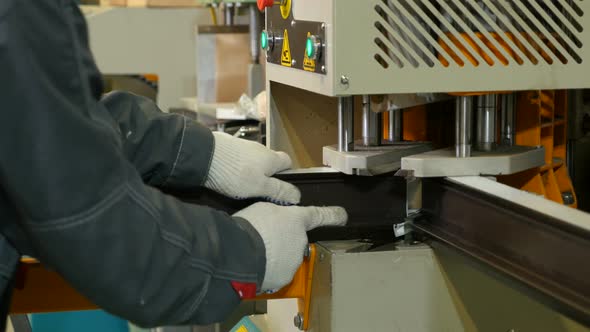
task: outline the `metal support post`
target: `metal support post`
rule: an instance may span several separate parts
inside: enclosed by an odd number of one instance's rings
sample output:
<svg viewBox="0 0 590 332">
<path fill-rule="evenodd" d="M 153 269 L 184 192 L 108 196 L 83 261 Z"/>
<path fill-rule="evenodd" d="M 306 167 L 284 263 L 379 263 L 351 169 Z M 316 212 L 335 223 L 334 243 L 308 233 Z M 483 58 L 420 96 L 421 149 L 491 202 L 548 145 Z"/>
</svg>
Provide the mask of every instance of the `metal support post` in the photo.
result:
<svg viewBox="0 0 590 332">
<path fill-rule="evenodd" d="M 472 118 L 472 114 L 473 108 L 472 97 L 462 96 L 457 98 L 456 107 L 456 121 L 455 125 L 456 131 L 456 157 L 460 158 L 471 157 Z"/>
<path fill-rule="evenodd" d="M 225 21 L 224 21 L 226 26 L 232 26 L 234 25 L 235 5 L 231 3 L 227 3 L 226 1 L 224 9 Z"/>
<path fill-rule="evenodd" d="M 515 94 L 511 93 L 509 94 L 505 94 L 501 96 L 502 100 L 501 107 L 501 141 L 502 145 L 507 146 L 513 146 L 515 143 L 515 121 L 516 123 L 515 114 L 516 116 L 515 108 Z"/>
<path fill-rule="evenodd" d="M 249 7 L 249 14 L 250 18 L 249 29 L 250 44 L 251 50 L 250 50 L 252 61 L 248 66 L 248 94 L 251 98 L 255 98 L 260 92 L 264 91 L 265 87 L 265 82 L 263 69 L 260 63 L 260 38 L 263 22 L 262 15 L 258 9 L 256 4 L 251 4 Z"/>
<path fill-rule="evenodd" d="M 348 97 L 339 97 L 338 102 L 338 150 L 342 152 L 354 151 L 354 98 L 351 96 Z"/>
<path fill-rule="evenodd" d="M 250 20 L 249 25 L 250 43 L 251 51 L 252 63 L 257 64 L 259 63 L 260 53 L 260 35 L 262 27 L 261 26 L 261 13 L 258 9 L 256 4 L 250 4 L 249 9 Z"/>
<path fill-rule="evenodd" d="M 389 111 L 389 122 L 388 131 L 389 141 L 398 142 L 402 141 L 402 114 L 403 110 L 398 109 L 396 110 Z"/>
<path fill-rule="evenodd" d="M 375 146 L 381 144 L 381 134 L 380 117 L 378 113 L 371 111 L 371 105 L 370 96 L 366 95 L 363 95 L 362 100 L 363 105 L 362 128 L 363 145 L 368 146 Z"/>
<path fill-rule="evenodd" d="M 481 151 L 491 151 L 495 149 L 496 145 L 496 126 L 497 94 L 481 95 L 477 97 L 477 133 L 476 148 Z"/>
</svg>

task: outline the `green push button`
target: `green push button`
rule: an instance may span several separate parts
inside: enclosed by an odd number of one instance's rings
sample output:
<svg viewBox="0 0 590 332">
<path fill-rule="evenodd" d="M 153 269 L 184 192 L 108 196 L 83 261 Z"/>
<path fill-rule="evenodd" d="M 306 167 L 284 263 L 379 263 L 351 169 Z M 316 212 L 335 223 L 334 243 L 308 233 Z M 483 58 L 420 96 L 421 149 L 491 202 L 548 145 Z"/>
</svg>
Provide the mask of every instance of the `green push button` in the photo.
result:
<svg viewBox="0 0 590 332">
<path fill-rule="evenodd" d="M 261 46 L 263 50 L 267 50 L 268 48 L 268 35 L 266 31 L 262 31 L 261 34 Z"/>
<path fill-rule="evenodd" d="M 311 37 L 308 37 L 306 43 L 306 56 L 309 58 L 313 58 L 315 54 L 315 51 L 314 42 Z"/>
</svg>

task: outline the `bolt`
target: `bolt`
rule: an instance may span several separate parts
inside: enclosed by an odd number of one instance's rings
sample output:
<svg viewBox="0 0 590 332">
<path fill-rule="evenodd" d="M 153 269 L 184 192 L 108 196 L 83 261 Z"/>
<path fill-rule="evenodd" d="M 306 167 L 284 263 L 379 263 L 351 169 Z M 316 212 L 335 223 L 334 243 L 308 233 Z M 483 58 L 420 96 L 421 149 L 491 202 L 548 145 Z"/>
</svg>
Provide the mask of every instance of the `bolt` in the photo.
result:
<svg viewBox="0 0 590 332">
<path fill-rule="evenodd" d="M 291 27 L 295 27 L 296 23 L 295 19 L 294 21 L 293 19 L 291 22 Z"/>
<path fill-rule="evenodd" d="M 326 73 L 326 69 L 325 65 L 322 65 L 321 67 L 321 71 L 322 73 Z"/>
<path fill-rule="evenodd" d="M 294 326 L 299 329 L 302 330 L 303 330 L 304 321 L 303 317 L 301 313 L 298 313 L 294 318 Z"/>
<path fill-rule="evenodd" d="M 320 261 L 323 261 L 325 257 L 325 254 L 323 253 L 322 252 L 319 256 Z"/>
<path fill-rule="evenodd" d="M 343 75 L 342 75 L 340 79 L 341 84 L 344 85 L 348 85 L 349 83 L 349 78 L 347 76 Z"/>
<path fill-rule="evenodd" d="M 291 64 L 293 66 L 295 66 L 297 62 L 296 61 L 295 59 L 292 59 Z"/>
<path fill-rule="evenodd" d="M 565 205 L 570 205 L 574 203 L 574 197 L 572 192 L 564 192 L 560 195 L 562 195 L 562 199 Z"/>
<path fill-rule="evenodd" d="M 321 25 L 321 29 L 324 30 L 326 26 L 325 23 L 322 23 Z"/>
<path fill-rule="evenodd" d="M 310 258 L 311 250 L 311 245 L 308 245 L 305 249 L 304 253 L 304 257 L 308 258 L 309 256 Z"/>
</svg>

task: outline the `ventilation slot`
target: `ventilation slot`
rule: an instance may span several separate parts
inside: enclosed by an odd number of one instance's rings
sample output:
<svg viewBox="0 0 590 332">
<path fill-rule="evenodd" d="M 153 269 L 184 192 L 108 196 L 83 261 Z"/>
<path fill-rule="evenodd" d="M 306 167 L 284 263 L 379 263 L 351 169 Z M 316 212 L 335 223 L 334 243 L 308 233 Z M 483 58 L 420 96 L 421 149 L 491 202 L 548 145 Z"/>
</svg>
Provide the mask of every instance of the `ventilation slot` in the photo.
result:
<svg viewBox="0 0 590 332">
<path fill-rule="evenodd" d="M 559 64 L 582 63 L 581 52 L 583 45 L 581 35 L 583 28 L 580 22 L 584 14 L 576 2 L 581 0 L 392 0 L 379 0 L 374 8 L 375 14 L 374 26 L 377 33 L 375 40 L 376 48 L 374 58 L 382 67 L 402 68 L 407 65 L 415 68 L 430 67 L 481 67 L 534 65 L 545 64 L 552 65 Z"/>
</svg>

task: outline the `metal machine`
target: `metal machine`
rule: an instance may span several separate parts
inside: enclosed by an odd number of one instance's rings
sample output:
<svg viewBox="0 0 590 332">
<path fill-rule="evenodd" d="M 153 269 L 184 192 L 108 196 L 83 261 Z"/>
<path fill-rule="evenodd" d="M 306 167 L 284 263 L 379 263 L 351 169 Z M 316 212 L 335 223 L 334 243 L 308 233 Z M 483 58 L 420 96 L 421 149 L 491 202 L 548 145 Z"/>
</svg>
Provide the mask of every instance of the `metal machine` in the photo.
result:
<svg viewBox="0 0 590 332">
<path fill-rule="evenodd" d="M 399 1 L 330 1 L 319 3 L 304 1 L 284 1 L 283 6 L 267 9 L 267 25 L 262 37 L 267 52 L 268 80 L 323 95 L 339 98 L 338 145 L 324 147 L 323 163 L 349 174 L 383 172 L 381 165 L 397 160 L 403 164 L 402 169 L 415 171 L 418 176 L 438 176 L 496 174 L 510 174 L 541 165 L 543 150 L 513 147 L 514 107 L 514 91 L 538 89 L 568 89 L 585 87 L 585 49 L 582 44 L 588 37 L 582 26 L 584 22 L 584 3 L 572 1 Z M 400 111 L 409 107 L 439 100 L 445 96 L 457 97 L 456 134 L 456 148 L 420 154 L 429 148 L 420 142 L 398 143 L 403 136 Z M 363 96 L 362 141 L 354 143 L 354 96 Z M 388 112 L 388 132 L 384 143 L 380 124 L 381 112 Z M 434 158 L 439 166 L 433 169 L 429 164 Z M 475 128 L 470 124 L 474 119 L 477 124 Z"/>
<path fill-rule="evenodd" d="M 590 258 L 590 215 L 575 209 L 578 203 L 566 166 L 566 120 L 573 107 L 567 105 L 576 89 L 590 88 L 586 44 L 590 39 L 586 27 L 590 4 L 584 1 L 522 0 L 326 0 L 259 0 L 259 7 L 266 12 L 265 29 L 261 34 L 261 45 L 266 53 L 267 92 L 269 97 L 268 147 L 289 153 L 297 166 L 304 198 L 306 185 L 322 192 L 303 204 L 340 204 L 353 212 L 347 229 L 323 229 L 309 234 L 319 253 L 314 260 L 310 295 L 296 307 L 295 326 L 304 331 L 587 331 L 590 324 L 590 273 L 579 265 Z M 267 319 L 281 321 L 294 314 L 269 301 Z M 346 179 L 342 188 L 328 187 L 320 175 L 337 173 Z M 390 187 L 382 192 L 375 189 L 386 184 Z M 277 325 L 270 330 L 288 331 Z"/>
</svg>

